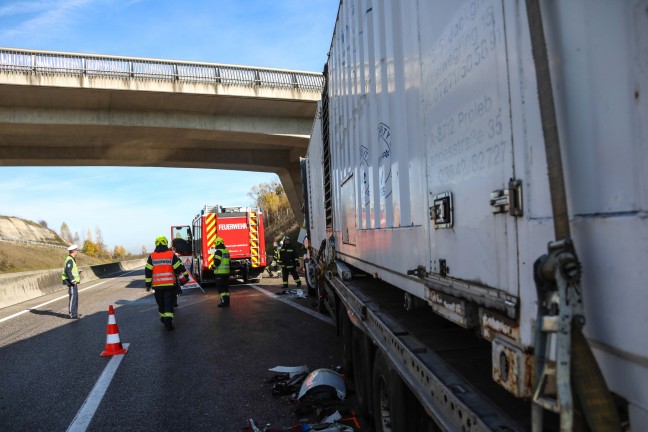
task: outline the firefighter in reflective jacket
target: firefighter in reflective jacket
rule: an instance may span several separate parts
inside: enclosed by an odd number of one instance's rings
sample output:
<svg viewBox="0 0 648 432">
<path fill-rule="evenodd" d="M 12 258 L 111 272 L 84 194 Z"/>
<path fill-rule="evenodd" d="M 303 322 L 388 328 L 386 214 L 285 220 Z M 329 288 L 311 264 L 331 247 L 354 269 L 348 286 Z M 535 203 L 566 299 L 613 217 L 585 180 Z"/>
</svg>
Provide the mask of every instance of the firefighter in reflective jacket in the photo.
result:
<svg viewBox="0 0 648 432">
<path fill-rule="evenodd" d="M 173 251 L 168 248 L 168 239 L 164 236 L 158 236 L 155 241 L 155 250 L 148 258 L 145 268 L 145 277 L 146 291 L 154 290 L 157 304 L 161 321 L 167 330 L 173 330 L 174 306 L 176 294 L 176 276 L 181 284 L 185 283 L 189 280 L 189 276 L 182 262 Z"/>
<path fill-rule="evenodd" d="M 283 244 L 280 250 L 280 263 L 284 289 L 288 289 L 288 273 L 292 275 L 297 287 L 301 286 L 301 281 L 296 269 L 297 256 L 290 242 L 290 239 L 286 236 L 284 239 Z"/>
<path fill-rule="evenodd" d="M 229 307 L 230 305 L 229 279 L 230 275 L 230 252 L 226 247 L 222 238 L 217 237 L 215 241 L 215 250 L 213 263 L 210 268 L 214 270 L 215 281 L 220 297 L 220 303 L 217 307 Z"/>
</svg>

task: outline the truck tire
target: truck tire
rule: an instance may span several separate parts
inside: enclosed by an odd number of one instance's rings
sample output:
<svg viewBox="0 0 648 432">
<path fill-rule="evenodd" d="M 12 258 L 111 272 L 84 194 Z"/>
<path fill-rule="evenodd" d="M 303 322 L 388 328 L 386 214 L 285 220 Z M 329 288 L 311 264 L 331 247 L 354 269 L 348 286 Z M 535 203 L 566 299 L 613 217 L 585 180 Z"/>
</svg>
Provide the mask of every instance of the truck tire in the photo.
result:
<svg viewBox="0 0 648 432">
<path fill-rule="evenodd" d="M 317 288 L 316 267 L 312 264 L 312 260 L 305 260 L 304 266 L 305 272 L 305 276 L 307 288 L 307 292 L 308 296 L 313 297 L 317 295 Z"/>
<path fill-rule="evenodd" d="M 371 402 L 372 366 L 372 349 L 370 339 L 359 329 L 353 326 L 352 337 L 352 358 L 354 377 L 355 392 L 358 405 L 361 411 L 367 418 L 371 418 L 372 410 Z"/>
<path fill-rule="evenodd" d="M 317 308 L 318 312 L 322 313 L 327 315 L 328 311 L 325 304 L 325 290 L 323 286 L 324 282 L 318 279 L 317 284 Z"/>
<path fill-rule="evenodd" d="M 407 387 L 398 374 L 385 357 L 383 353 L 377 351 L 374 362 L 372 385 L 373 389 L 372 394 L 372 399 L 374 426 L 376 432 L 388 432 L 411 431 L 416 430 L 416 419 L 408 418 L 407 411 L 407 399 L 408 401 Z"/>
<path fill-rule="evenodd" d="M 244 284 L 248 284 L 250 282 L 248 269 L 246 268 L 245 268 L 242 273 L 243 275 L 243 282 Z"/>
<path fill-rule="evenodd" d="M 348 316 L 345 306 L 340 302 L 337 307 L 337 314 L 338 334 L 341 340 L 342 350 L 343 356 L 342 363 L 343 370 L 347 377 L 353 378 L 352 346 L 352 329 L 353 325 Z"/>
</svg>

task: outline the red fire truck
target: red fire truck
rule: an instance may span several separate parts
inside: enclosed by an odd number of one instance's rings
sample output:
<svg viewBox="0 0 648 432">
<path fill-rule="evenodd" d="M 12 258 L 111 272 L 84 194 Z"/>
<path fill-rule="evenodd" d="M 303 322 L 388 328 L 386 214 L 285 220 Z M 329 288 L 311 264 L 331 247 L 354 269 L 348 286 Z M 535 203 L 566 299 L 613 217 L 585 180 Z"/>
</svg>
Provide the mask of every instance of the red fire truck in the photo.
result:
<svg viewBox="0 0 648 432">
<path fill-rule="evenodd" d="M 215 277 L 210 267 L 213 262 L 213 254 L 215 250 L 215 240 L 217 236 L 222 238 L 227 248 L 230 252 L 230 260 L 231 277 L 243 279 L 244 283 L 260 281 L 266 265 L 266 257 L 263 222 L 263 216 L 260 208 L 212 206 L 206 205 L 192 221 L 192 271 L 199 283 L 212 281 Z"/>
<path fill-rule="evenodd" d="M 173 249 L 182 261 L 187 271 L 191 272 L 193 259 L 192 246 L 192 239 L 191 226 L 187 225 L 183 225 L 179 226 L 171 226 L 171 245 Z"/>
</svg>

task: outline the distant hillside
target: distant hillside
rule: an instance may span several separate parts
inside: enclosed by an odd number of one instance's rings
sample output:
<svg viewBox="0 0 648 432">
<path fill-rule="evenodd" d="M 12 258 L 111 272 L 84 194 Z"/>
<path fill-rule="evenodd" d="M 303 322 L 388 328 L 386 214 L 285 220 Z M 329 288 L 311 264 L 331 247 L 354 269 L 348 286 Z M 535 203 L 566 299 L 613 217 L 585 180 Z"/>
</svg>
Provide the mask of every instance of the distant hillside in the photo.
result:
<svg viewBox="0 0 648 432">
<path fill-rule="evenodd" d="M 0 216 L 0 240 L 19 240 L 27 242 L 35 242 L 67 247 L 69 245 L 54 231 L 31 221 L 11 216 Z"/>
<path fill-rule="evenodd" d="M 10 216 L 0 216 L 0 273 L 7 273 L 62 268 L 64 260 L 68 253 L 66 249 L 68 245 L 57 233 L 32 221 Z M 87 256 L 80 252 L 76 258 L 80 266 L 102 264 L 108 261 Z"/>
</svg>

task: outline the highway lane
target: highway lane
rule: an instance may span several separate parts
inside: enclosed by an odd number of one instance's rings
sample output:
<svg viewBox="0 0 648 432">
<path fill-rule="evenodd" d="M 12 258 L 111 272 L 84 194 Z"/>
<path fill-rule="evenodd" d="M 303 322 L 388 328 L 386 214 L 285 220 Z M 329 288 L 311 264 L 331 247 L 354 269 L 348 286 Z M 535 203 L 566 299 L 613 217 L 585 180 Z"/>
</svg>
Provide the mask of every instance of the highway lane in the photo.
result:
<svg viewBox="0 0 648 432">
<path fill-rule="evenodd" d="M 112 358 L 98 355 L 105 349 L 109 305 L 113 304 L 121 341 L 130 345 L 107 387 L 87 428 L 92 431 L 136 430 L 140 431 L 189 430 L 237 431 L 244 429 L 248 418 L 278 426 L 289 426 L 297 423 L 293 407 L 284 399 L 273 397 L 268 380 L 273 374 L 267 370 L 277 365 L 288 366 L 308 365 L 311 370 L 320 367 L 330 368 L 342 363 L 334 326 L 326 318 L 312 312 L 307 300 L 282 302 L 270 294 L 281 291 L 278 279 L 264 279 L 259 286 L 232 285 L 232 308 L 218 310 L 218 293 L 208 286 L 205 293 L 196 289 L 187 291 L 179 300 L 180 306 L 176 311 L 175 332 L 166 332 L 159 319 L 153 295 L 144 290 L 143 269 L 81 285 L 79 310 L 85 316 L 80 320 L 67 320 L 67 294 L 63 291 L 0 310 L 0 431 L 64 431 L 68 429 Z M 301 311 L 286 303 L 301 304 Z"/>
</svg>

